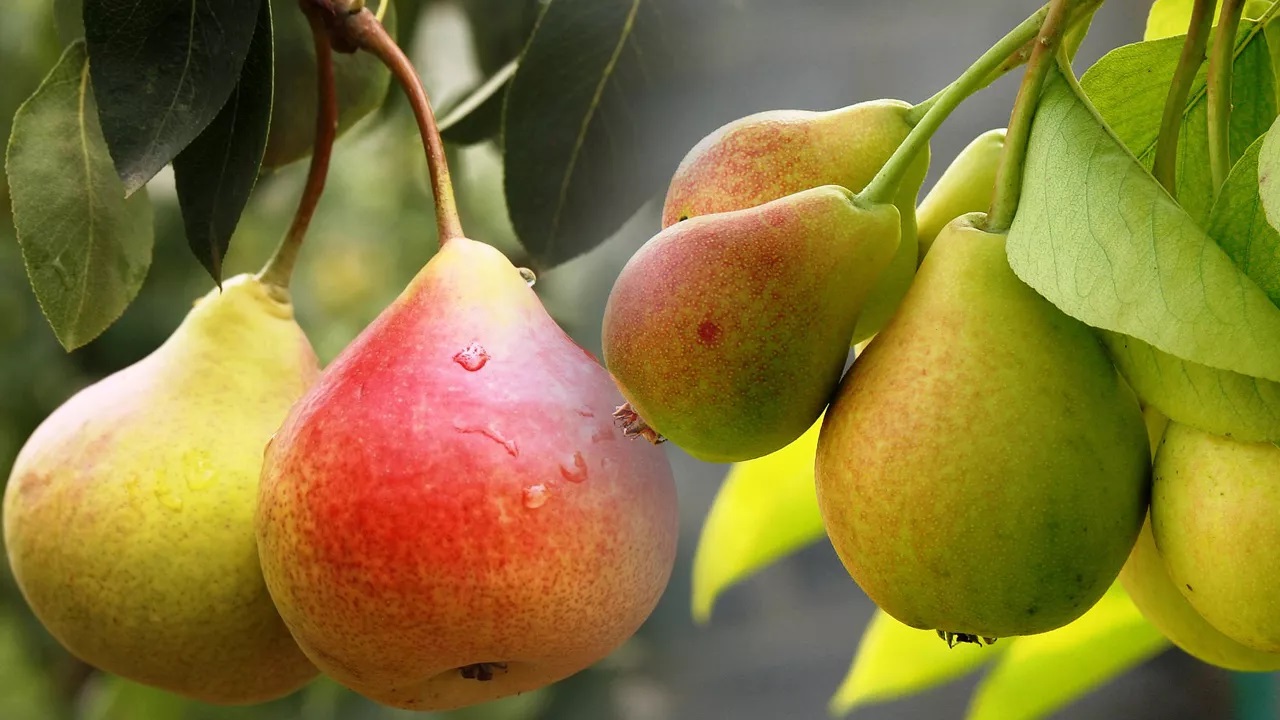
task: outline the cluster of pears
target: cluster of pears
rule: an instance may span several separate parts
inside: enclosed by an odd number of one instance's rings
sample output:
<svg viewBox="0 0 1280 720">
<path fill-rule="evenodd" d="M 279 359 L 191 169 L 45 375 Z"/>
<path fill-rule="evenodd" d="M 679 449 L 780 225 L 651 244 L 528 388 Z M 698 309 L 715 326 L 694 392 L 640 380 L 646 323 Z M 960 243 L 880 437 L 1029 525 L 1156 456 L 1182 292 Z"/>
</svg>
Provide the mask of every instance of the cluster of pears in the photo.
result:
<svg viewBox="0 0 1280 720">
<path fill-rule="evenodd" d="M 624 442 L 610 415 L 621 400 L 607 372 L 552 321 L 521 272 L 492 247 L 460 237 L 448 240 L 401 296 L 323 372 L 294 318 L 287 290 L 248 274 L 231 279 L 199 301 L 172 337 L 147 358 L 77 393 L 38 427 L 17 458 L 4 498 L 4 538 L 14 577 L 39 619 L 73 654 L 106 671 L 200 700 L 226 705 L 259 702 L 292 692 L 322 671 L 376 701 L 413 709 L 453 708 L 537 688 L 590 666 L 629 638 L 653 609 L 673 568 L 677 528 L 674 480 L 664 453 L 645 443 Z"/>
<path fill-rule="evenodd" d="M 261 274 L 236 276 L 198 301 L 176 332 L 150 356 L 76 393 L 32 433 L 16 460 L 4 497 L 4 540 L 14 577 L 36 616 L 69 651 L 98 668 L 191 698 L 224 705 L 261 702 L 293 692 L 321 672 L 375 701 L 413 710 L 448 710 L 534 689 L 583 670 L 627 641 L 657 605 L 674 567 L 678 518 L 673 474 L 663 451 L 649 444 L 627 442 L 611 415 L 622 399 L 608 372 L 555 323 L 532 290 L 530 276 L 489 245 L 442 232 L 440 249 L 398 298 L 323 371 L 294 316 L 288 290 L 274 259 Z M 441 151 L 431 170 L 448 180 Z"/>
<path fill-rule="evenodd" d="M 914 158 L 891 202 L 877 204 L 859 194 L 911 131 L 909 105 L 883 99 L 828 112 L 766 112 L 730 123 L 696 145 L 676 170 L 667 195 L 661 232 L 646 243 L 624 267 L 610 296 L 603 324 L 605 360 L 629 403 L 618 411 L 630 428 L 666 438 L 703 460 L 742 461 L 773 452 L 801 435 L 824 411 L 815 466 L 817 496 L 829 537 L 849 573 L 880 607 L 909 626 L 936 630 L 951 643 L 1032 634 L 1059 628 L 1087 611 L 1117 578 L 1140 534 L 1151 494 L 1151 459 L 1142 409 L 1091 329 L 1060 311 L 1017 278 L 1006 261 L 1004 233 L 987 230 L 986 215 L 1004 142 L 1002 129 L 984 134 L 963 150 L 917 209 L 915 201 L 928 161 L 926 150 Z M 851 345 L 871 338 L 849 370 L 841 375 Z"/>
</svg>

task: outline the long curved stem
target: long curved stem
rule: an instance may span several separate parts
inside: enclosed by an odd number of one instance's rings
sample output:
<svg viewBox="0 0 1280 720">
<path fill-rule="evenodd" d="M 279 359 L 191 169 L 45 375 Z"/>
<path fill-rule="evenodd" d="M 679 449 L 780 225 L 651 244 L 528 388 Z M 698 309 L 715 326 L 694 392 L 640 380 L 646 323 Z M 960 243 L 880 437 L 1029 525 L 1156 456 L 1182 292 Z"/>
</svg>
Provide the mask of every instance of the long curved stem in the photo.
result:
<svg viewBox="0 0 1280 720">
<path fill-rule="evenodd" d="M 1222 0 L 1218 26 L 1209 62 L 1207 85 L 1209 154 L 1210 167 L 1215 193 L 1225 180 L 1231 166 L 1229 140 L 1234 50 L 1236 34 L 1243 11 L 1243 0 Z"/>
<path fill-rule="evenodd" d="M 994 45 L 940 94 L 922 104 L 928 107 L 903 142 L 859 196 L 873 203 L 890 202 L 916 155 L 929 141 L 940 125 L 961 102 L 990 83 L 995 72 L 1020 48 L 1037 35 L 1048 13 L 1047 6 L 1030 16 Z"/>
<path fill-rule="evenodd" d="M 435 204 L 439 241 L 442 246 L 451 239 L 464 237 L 455 200 L 444 147 L 428 97 L 412 63 L 373 15 L 364 7 L 346 17 L 345 26 L 349 36 L 358 47 L 375 55 L 387 66 L 407 95 L 418 125 L 426 155 Z"/>
<path fill-rule="evenodd" d="M 270 287 L 287 291 L 299 251 L 325 186 L 338 124 L 338 113 L 333 62 L 333 48 L 324 18 L 305 2 L 301 6 L 308 19 L 312 31 L 317 67 L 317 113 L 313 151 L 303 192 L 290 227 L 272 256 L 258 275 L 259 280 Z"/>
<path fill-rule="evenodd" d="M 1005 146 L 997 172 L 994 196 L 985 224 L 985 230 L 996 233 L 1003 232 L 1010 227 L 1020 199 L 1024 162 L 1033 120 L 1048 73 L 1056 61 L 1070 6 L 1075 0 L 1053 0 L 1050 12 L 1040 32 L 1015 102 L 1006 136 Z"/>
<path fill-rule="evenodd" d="M 1194 82 L 1200 66 L 1204 61 L 1208 38 L 1211 32 L 1216 0 L 1195 0 L 1185 41 L 1174 73 L 1165 105 L 1153 163 L 1152 174 L 1171 195 L 1176 195 L 1176 174 L 1177 150 L 1183 115 Z"/>
</svg>

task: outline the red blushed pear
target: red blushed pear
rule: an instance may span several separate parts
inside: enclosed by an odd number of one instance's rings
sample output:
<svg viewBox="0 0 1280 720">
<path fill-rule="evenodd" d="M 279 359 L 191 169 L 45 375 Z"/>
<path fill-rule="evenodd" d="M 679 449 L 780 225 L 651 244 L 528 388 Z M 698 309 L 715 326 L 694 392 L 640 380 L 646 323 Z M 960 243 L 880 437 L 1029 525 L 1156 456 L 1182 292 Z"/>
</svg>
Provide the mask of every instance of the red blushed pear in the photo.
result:
<svg viewBox="0 0 1280 720">
<path fill-rule="evenodd" d="M 784 447 L 807 430 L 823 411 L 839 380 L 865 299 L 898 250 L 899 215 L 893 204 L 868 204 L 838 185 L 808 189 L 749 209 L 700 216 L 667 228 L 642 246 L 623 269 L 612 288 L 602 325 L 604 358 L 630 405 L 619 412 L 632 412 L 651 430 L 662 435 L 701 460 L 732 463 L 759 457 Z"/>
<path fill-rule="evenodd" d="M 900 146 L 914 127 L 913 106 L 901 100 L 879 99 L 827 111 L 769 110 L 735 120 L 709 134 L 689 151 L 673 175 L 664 204 L 662 223 L 664 229 L 684 219 L 749 208 L 818 186 L 835 184 L 860 193 Z M 915 202 L 929 165 L 929 152 L 926 145 L 911 161 L 891 199 L 898 209 L 898 251 L 867 298 L 853 334 L 853 344 L 867 339 L 882 327 L 896 308 L 911 281 L 917 262 L 917 239 Z"/>
<path fill-rule="evenodd" d="M 496 249 L 457 236 L 447 241 L 399 298 L 334 361 L 309 394 L 296 404 L 266 453 L 257 526 L 264 577 L 282 616 L 303 650 L 322 670 L 355 691 L 382 703 L 417 710 L 452 709 L 534 689 L 572 675 L 612 652 L 634 633 L 654 608 L 673 568 L 677 529 L 675 488 L 670 466 L 659 448 L 624 438 L 610 414 L 622 401 L 608 373 L 555 324 L 519 272 Z"/>
</svg>

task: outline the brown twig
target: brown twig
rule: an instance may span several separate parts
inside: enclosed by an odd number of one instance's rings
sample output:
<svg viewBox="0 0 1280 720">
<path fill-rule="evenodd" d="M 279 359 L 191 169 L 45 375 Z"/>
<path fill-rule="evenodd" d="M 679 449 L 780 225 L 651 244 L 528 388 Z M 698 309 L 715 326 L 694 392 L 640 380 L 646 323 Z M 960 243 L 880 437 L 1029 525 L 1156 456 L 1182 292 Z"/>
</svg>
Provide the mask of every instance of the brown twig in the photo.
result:
<svg viewBox="0 0 1280 720">
<path fill-rule="evenodd" d="M 340 52 L 366 51 L 379 58 L 390 71 L 405 92 L 415 115 L 426 155 L 436 213 L 440 245 L 454 238 L 465 237 L 461 226 L 443 144 L 431 106 L 421 80 L 411 62 L 373 14 L 366 8 L 361 0 L 299 0 L 323 8 L 328 17 L 329 29 L 334 49 Z"/>
<path fill-rule="evenodd" d="M 338 124 L 338 112 L 331 41 L 329 28 L 331 15 L 308 0 L 300 0 L 299 4 L 311 27 L 314 44 L 317 68 L 317 113 L 313 151 L 303 192 L 290 227 L 271 258 L 258 276 L 263 283 L 276 288 L 287 290 L 299 251 L 325 186 Z"/>
</svg>

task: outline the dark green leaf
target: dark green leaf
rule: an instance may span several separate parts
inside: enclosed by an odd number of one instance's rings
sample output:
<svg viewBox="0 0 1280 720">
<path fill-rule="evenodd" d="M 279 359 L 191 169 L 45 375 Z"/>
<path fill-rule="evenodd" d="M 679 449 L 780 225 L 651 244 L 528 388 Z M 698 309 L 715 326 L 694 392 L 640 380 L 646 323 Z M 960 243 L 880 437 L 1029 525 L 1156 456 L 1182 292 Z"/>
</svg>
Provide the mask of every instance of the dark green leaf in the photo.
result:
<svg viewBox="0 0 1280 720">
<path fill-rule="evenodd" d="M 272 38 L 270 2 L 261 2 L 259 22 L 236 88 L 214 121 L 174 159 L 173 165 L 177 192 L 189 246 L 216 282 L 221 280 L 222 264 L 229 242 L 254 186 L 261 165 L 271 118 L 272 90 Z"/>
<path fill-rule="evenodd" d="M 503 103 L 505 95 L 517 68 L 518 60 L 512 60 L 491 77 L 452 103 L 443 112 L 438 126 L 445 142 L 462 145 L 473 145 L 493 138 L 500 132 Z"/>
<path fill-rule="evenodd" d="M 669 104 L 662 101 L 663 94 L 678 86 L 673 74 L 678 61 L 664 40 L 666 29 L 656 0 L 550 0 L 536 25 L 506 96 L 503 123 L 505 192 L 512 223 L 525 248 L 546 267 L 571 259 L 603 241 L 656 192 L 688 145 L 673 135 Z M 659 163 L 649 156 L 662 153 Z"/>
<path fill-rule="evenodd" d="M 84 42 L 72 43 L 35 93 L 17 111 L 8 145 L 6 170 L 12 197 L 14 222 L 30 281 L 43 311 L 63 346 L 71 350 L 94 338 L 119 317 L 140 288 L 150 263 L 153 237 L 150 203 L 143 192 L 127 201 L 105 145 L 94 104 Z"/>
<path fill-rule="evenodd" d="M 1163 108 L 1184 37 L 1180 36 L 1129 45 L 1111 51 L 1085 73 L 1080 82 L 1098 112 L 1125 145 L 1149 170 L 1153 162 Z M 1233 162 L 1268 128 L 1277 115 L 1274 79 L 1266 39 L 1257 24 L 1245 21 L 1238 35 L 1233 73 L 1233 106 L 1230 143 Z M 1184 114 L 1179 141 L 1176 194 L 1179 202 L 1197 223 L 1205 226 L 1216 194 L 1208 164 L 1206 81 L 1207 66 L 1201 66 Z"/>
<path fill-rule="evenodd" d="M 140 188 L 208 126 L 221 109 L 235 87 L 257 24 L 260 0 L 85 0 L 83 15 L 94 91 L 98 102 L 102 130 L 127 194 Z"/>
<path fill-rule="evenodd" d="M 1185 360 L 1280 382 L 1280 310 L 1198 226 L 1116 139 L 1074 83 L 1056 69 L 1050 73 L 1033 125 L 1024 168 L 1025 187 L 1007 244 L 1010 264 L 1019 277 L 1068 314 L 1092 326 L 1132 336 Z"/>
</svg>

